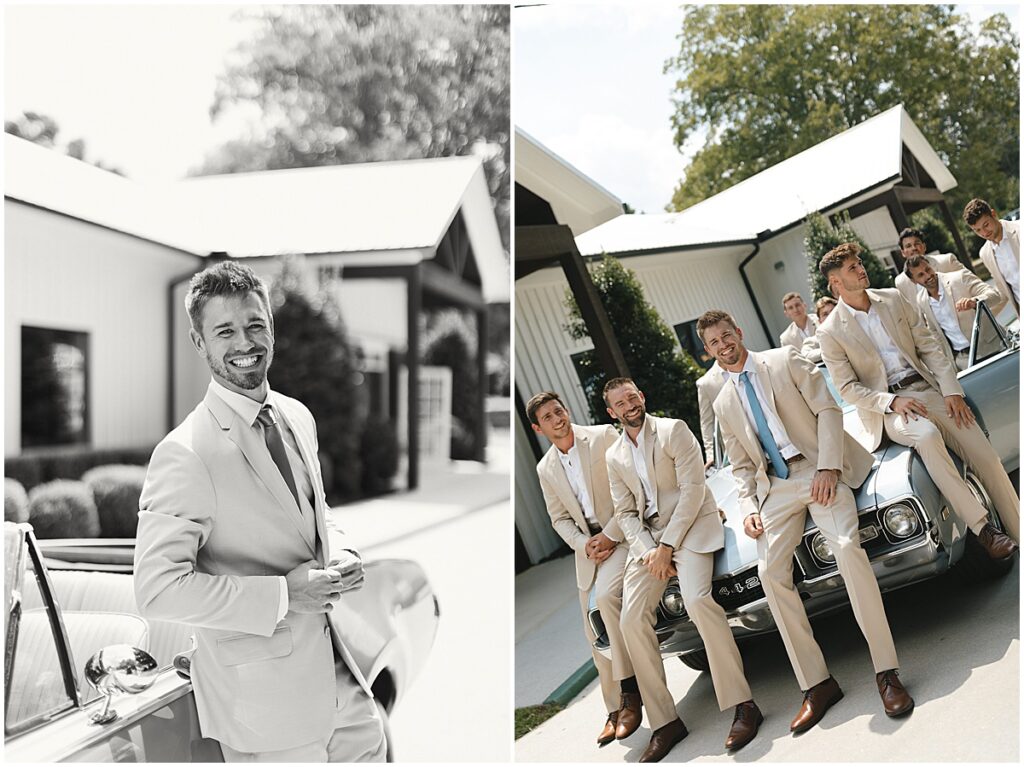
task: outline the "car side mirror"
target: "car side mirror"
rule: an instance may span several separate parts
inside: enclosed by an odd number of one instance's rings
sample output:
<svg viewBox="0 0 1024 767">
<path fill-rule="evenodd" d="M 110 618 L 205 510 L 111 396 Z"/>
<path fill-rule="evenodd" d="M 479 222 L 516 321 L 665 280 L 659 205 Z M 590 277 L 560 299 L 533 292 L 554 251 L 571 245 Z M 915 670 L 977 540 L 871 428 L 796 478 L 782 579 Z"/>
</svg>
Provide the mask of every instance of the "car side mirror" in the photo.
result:
<svg viewBox="0 0 1024 767">
<path fill-rule="evenodd" d="M 91 716 L 92 721 L 97 724 L 106 724 L 118 719 L 118 713 L 110 707 L 115 694 L 137 694 L 146 690 L 157 680 L 158 666 L 156 661 L 149 653 L 126 644 L 119 644 L 105 647 L 92 656 L 85 665 L 85 678 L 105 699 L 103 709 Z"/>
</svg>

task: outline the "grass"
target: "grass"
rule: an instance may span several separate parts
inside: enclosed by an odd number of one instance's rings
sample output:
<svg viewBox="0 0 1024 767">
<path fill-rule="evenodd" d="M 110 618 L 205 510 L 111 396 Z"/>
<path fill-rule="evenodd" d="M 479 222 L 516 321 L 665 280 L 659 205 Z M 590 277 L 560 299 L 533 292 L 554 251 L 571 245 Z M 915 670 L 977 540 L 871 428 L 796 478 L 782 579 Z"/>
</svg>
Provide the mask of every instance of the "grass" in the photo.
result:
<svg viewBox="0 0 1024 767">
<path fill-rule="evenodd" d="M 562 704 L 539 704 L 515 709 L 515 739 L 518 739 L 532 730 L 565 708 Z"/>
</svg>

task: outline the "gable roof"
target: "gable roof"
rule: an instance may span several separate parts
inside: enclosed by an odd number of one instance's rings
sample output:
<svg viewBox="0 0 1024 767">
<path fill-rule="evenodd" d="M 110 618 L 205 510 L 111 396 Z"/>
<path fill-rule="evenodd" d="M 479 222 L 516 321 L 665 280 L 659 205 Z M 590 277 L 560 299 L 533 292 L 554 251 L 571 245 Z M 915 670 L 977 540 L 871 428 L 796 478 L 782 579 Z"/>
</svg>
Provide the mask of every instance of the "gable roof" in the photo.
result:
<svg viewBox="0 0 1024 767">
<path fill-rule="evenodd" d="M 892 187 L 902 179 L 902 148 L 904 143 L 943 193 L 956 186 L 956 181 L 900 104 L 771 167 L 679 213 L 622 215 L 577 237 L 577 247 L 583 255 L 679 248 L 696 245 L 763 240 L 805 218 L 809 213 L 847 205 Z"/>
</svg>

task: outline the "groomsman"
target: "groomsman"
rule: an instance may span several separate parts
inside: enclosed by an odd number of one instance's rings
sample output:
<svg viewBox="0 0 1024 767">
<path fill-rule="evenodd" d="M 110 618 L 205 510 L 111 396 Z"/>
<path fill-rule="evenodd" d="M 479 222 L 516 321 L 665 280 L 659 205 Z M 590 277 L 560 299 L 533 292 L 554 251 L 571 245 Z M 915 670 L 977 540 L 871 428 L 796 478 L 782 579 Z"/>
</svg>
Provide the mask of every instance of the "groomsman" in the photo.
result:
<svg viewBox="0 0 1024 767">
<path fill-rule="evenodd" d="M 963 215 L 964 220 L 976 235 L 986 240 L 980 251 L 979 256 L 990 273 L 997 288 L 1006 301 L 1009 301 L 1019 316 L 1020 312 L 1019 222 L 999 219 L 994 209 L 982 199 L 972 199 L 965 208 Z"/>
<path fill-rule="evenodd" d="M 569 412 L 558 394 L 546 390 L 532 397 L 525 408 L 534 431 L 545 436 L 552 444 L 536 468 L 553 528 L 575 553 L 576 576 L 585 635 L 591 649 L 608 715 L 596 742 L 602 746 L 616 739 L 626 738 L 638 728 L 642 718 L 641 701 L 631 662 L 619 627 L 627 547 L 614 516 L 605 461 L 606 450 L 619 436 L 613 425 L 582 426 L 571 423 Z M 611 660 L 592 647 L 596 638 L 588 618 L 591 588 L 608 634 Z"/>
<path fill-rule="evenodd" d="M 1019 499 L 998 456 L 976 421 L 950 364 L 940 348 L 938 339 L 925 327 L 919 313 L 893 289 L 869 290 L 869 279 L 860 258 L 861 248 L 853 242 L 841 244 L 823 257 L 818 267 L 840 299 L 838 306 L 818 332 L 822 355 L 841 398 L 855 406 L 863 429 L 858 439 L 867 450 L 876 450 L 884 433 L 897 443 L 915 448 L 934 482 L 992 559 L 1001 560 L 1013 555 L 1019 540 Z M 998 513 L 1008 536 L 987 521 L 987 512 L 969 488 L 949 456 L 946 445 L 953 449 L 981 480 Z"/>
<path fill-rule="evenodd" d="M 712 309 L 698 319 L 697 330 L 707 350 L 727 372 L 728 380 L 714 407 L 736 482 L 746 535 L 758 541 L 759 577 L 805 699 L 789 728 L 800 733 L 814 726 L 844 694 L 830 674 L 793 580 L 793 556 L 802 539 L 808 511 L 834 552 L 856 619 L 868 644 L 884 709 L 890 717 L 910 712 L 914 703 L 897 676 L 897 656 L 875 576 L 859 541 L 857 508 L 852 490 L 863 482 L 872 467 L 873 457 L 844 432 L 842 414 L 817 367 L 789 346 L 754 354 L 744 347 L 742 332 L 728 313 Z"/>
<path fill-rule="evenodd" d="M 706 471 L 714 462 L 714 419 L 713 404 L 724 383 L 724 372 L 716 362 L 696 381 L 701 434 L 705 460 L 704 467 Z"/>
<path fill-rule="evenodd" d="M 948 253 L 926 255 L 928 249 L 924 239 L 924 233 L 919 229 L 907 227 L 903 229 L 899 235 L 900 250 L 904 259 L 909 259 L 914 256 L 923 256 L 931 265 L 936 272 L 955 272 L 965 267 L 954 254 Z M 895 286 L 907 301 L 914 303 L 920 291 L 904 270 L 897 275 L 895 281 Z M 998 311 L 993 306 L 993 312 Z"/>
<path fill-rule="evenodd" d="M 789 318 L 791 322 L 780 336 L 780 346 L 788 345 L 800 350 L 805 340 L 814 337 L 818 324 L 815 317 L 807 313 L 807 306 L 799 292 L 788 292 L 782 299 L 785 316 Z"/>
<path fill-rule="evenodd" d="M 664 667 L 655 630 L 655 610 L 671 575 L 677 574 L 686 609 L 704 643 L 720 710 L 735 707 L 734 720 L 725 744 L 727 749 L 739 749 L 753 739 L 764 717 L 752 699 L 740 656 L 722 607 L 715 602 L 711 593 L 714 553 L 725 545 L 722 522 L 713 494 L 706 486 L 699 444 L 687 425 L 680 420 L 647 415 L 644 396 L 630 378 L 615 378 L 606 383 L 603 394 L 610 415 L 623 424 L 623 434 L 606 452 L 609 478 L 616 516 L 630 546 L 624 582 L 622 629 L 653 735 L 639 762 L 658 762 L 689 733 L 677 713 L 674 700 L 667 687 Z"/>
</svg>

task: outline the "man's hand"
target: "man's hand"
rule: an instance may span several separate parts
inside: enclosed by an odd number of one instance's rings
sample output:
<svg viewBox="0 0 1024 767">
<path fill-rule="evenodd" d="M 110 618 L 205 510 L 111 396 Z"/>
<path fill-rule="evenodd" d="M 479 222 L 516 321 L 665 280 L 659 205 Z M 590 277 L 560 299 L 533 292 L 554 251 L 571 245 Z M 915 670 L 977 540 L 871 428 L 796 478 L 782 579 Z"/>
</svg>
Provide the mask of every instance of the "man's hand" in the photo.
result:
<svg viewBox="0 0 1024 767">
<path fill-rule="evenodd" d="M 331 570 L 315 569 L 319 563 L 315 560 L 310 560 L 298 566 L 285 576 L 288 590 L 288 610 L 303 613 L 325 613 L 332 609 L 332 603 L 340 599 L 341 589 L 341 576 Z"/>
<path fill-rule="evenodd" d="M 954 305 L 956 311 L 965 311 L 974 309 L 977 304 L 977 300 L 973 298 L 962 298 L 956 301 Z"/>
<path fill-rule="evenodd" d="M 817 470 L 812 481 L 811 490 L 811 496 L 812 500 L 824 506 L 829 506 L 835 500 L 839 471 L 834 469 L 823 469 Z"/>
<path fill-rule="evenodd" d="M 587 557 L 599 562 L 608 557 L 617 544 L 601 531 L 590 538 L 586 545 L 586 553 Z M 603 556 L 597 557 L 603 554 Z"/>
<path fill-rule="evenodd" d="M 364 582 L 365 574 L 361 558 L 350 550 L 342 550 L 337 557 L 333 557 L 326 570 L 335 572 L 341 578 L 341 593 L 360 589 Z"/>
<path fill-rule="evenodd" d="M 908 420 L 917 420 L 918 416 L 927 417 L 927 408 L 923 403 L 916 399 L 908 397 L 896 396 L 889 407 L 893 412 L 902 415 Z"/>
<path fill-rule="evenodd" d="M 958 428 L 965 428 L 974 425 L 976 418 L 962 395 L 951 395 L 944 398 L 946 406 L 946 411 L 948 416 L 953 419 Z"/>
<path fill-rule="evenodd" d="M 764 533 L 764 529 L 762 525 L 760 515 L 755 513 L 746 516 L 743 523 L 744 527 L 744 531 L 748 537 L 755 539 L 759 537 Z"/>
<path fill-rule="evenodd" d="M 676 574 L 676 571 L 672 560 L 674 552 L 669 546 L 660 545 L 644 556 L 643 562 L 646 566 L 651 574 L 657 579 L 663 581 Z"/>
<path fill-rule="evenodd" d="M 704 466 L 704 470 L 706 474 L 714 465 L 715 461 L 713 456 L 706 460 Z"/>
</svg>

